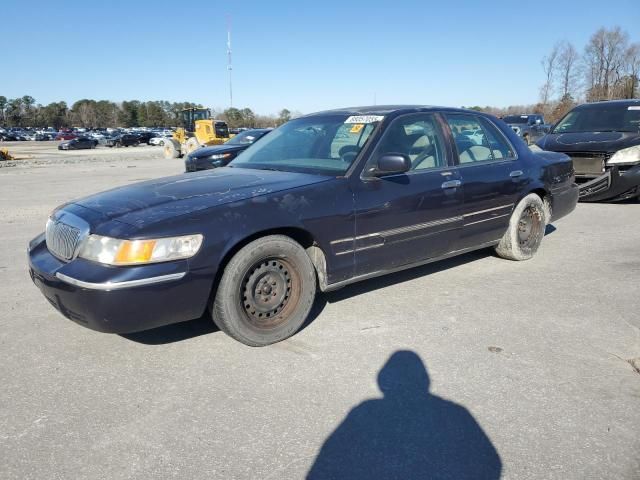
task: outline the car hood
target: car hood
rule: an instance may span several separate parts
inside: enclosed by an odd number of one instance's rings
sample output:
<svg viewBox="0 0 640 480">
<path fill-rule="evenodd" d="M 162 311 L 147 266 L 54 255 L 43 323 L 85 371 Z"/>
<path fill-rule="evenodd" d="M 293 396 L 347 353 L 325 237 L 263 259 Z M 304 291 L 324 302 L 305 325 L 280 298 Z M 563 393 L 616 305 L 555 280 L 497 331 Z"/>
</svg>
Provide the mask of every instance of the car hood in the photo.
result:
<svg viewBox="0 0 640 480">
<path fill-rule="evenodd" d="M 102 221 L 113 220 L 140 228 L 170 218 L 205 210 L 213 207 L 329 180 L 333 177 L 326 176 L 277 171 L 224 167 L 197 173 L 192 173 L 143 182 L 114 189 L 74 201 L 73 203 L 99 214 Z"/>
<path fill-rule="evenodd" d="M 567 152 L 614 152 L 624 148 L 640 144 L 640 133 L 630 132 L 583 132 L 579 133 L 565 133 L 557 134 L 551 133 L 546 135 L 538 142 L 538 146 L 545 150 Z"/>
<path fill-rule="evenodd" d="M 193 159 L 203 158 L 208 157 L 212 155 L 236 152 L 246 149 L 250 145 L 227 145 L 224 144 L 220 145 L 212 146 L 200 148 L 191 153 L 190 156 Z"/>
</svg>

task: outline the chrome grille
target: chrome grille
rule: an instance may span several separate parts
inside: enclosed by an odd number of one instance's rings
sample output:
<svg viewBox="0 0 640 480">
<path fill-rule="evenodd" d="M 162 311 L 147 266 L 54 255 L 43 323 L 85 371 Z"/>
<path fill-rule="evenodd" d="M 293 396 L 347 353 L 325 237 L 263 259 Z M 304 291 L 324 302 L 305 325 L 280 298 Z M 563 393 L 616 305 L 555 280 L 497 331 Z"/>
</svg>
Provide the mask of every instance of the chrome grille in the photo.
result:
<svg viewBox="0 0 640 480">
<path fill-rule="evenodd" d="M 63 260 L 69 260 L 73 259 L 80 242 L 82 235 L 81 230 L 72 226 L 66 224 L 58 220 L 49 219 L 46 228 L 46 245 L 50 252 L 57 257 Z"/>
</svg>

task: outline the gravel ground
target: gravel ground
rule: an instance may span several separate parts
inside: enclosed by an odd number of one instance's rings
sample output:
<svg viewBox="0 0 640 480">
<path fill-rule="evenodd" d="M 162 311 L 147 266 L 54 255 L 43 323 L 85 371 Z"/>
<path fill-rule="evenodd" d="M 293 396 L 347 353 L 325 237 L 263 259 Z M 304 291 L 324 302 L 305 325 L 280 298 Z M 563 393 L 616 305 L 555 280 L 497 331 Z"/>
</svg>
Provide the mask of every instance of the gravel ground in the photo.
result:
<svg viewBox="0 0 640 480">
<path fill-rule="evenodd" d="M 483 251 L 352 286 L 320 298 L 312 324 L 290 340 L 263 349 L 246 348 L 215 329 L 207 318 L 127 336 L 101 334 L 80 327 L 55 312 L 29 280 L 25 255 L 26 242 L 42 230 L 48 213 L 59 203 L 109 187 L 181 172 L 182 162 L 162 160 L 160 150 L 148 148 L 51 153 L 38 147 L 38 163 L 0 170 L 1 239 L 0 264 L 0 479 L 238 478 L 243 479 L 329 478 L 464 478 L 467 466 L 474 464 L 472 478 L 539 479 L 640 479 L 640 359 L 640 310 L 640 204 L 581 204 L 572 215 L 555 224 L 535 259 L 520 263 L 501 260 Z"/>
</svg>

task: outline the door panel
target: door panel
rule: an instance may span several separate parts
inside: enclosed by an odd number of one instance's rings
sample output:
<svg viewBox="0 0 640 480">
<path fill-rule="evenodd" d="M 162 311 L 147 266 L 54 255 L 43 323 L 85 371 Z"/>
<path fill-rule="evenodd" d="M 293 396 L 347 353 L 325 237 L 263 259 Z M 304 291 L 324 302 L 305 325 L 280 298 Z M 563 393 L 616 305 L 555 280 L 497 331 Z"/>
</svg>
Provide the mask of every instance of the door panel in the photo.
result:
<svg viewBox="0 0 640 480">
<path fill-rule="evenodd" d="M 395 268 L 439 256 L 455 248 L 462 223 L 462 211 L 463 191 L 458 170 L 450 166 L 451 149 L 444 138 L 439 121 L 433 114 L 420 113 L 401 116 L 390 124 L 371 156 L 364 172 L 365 177 L 353 179 L 356 219 L 356 236 L 352 241 L 336 242 L 333 247 L 355 254 L 356 276 Z M 411 162 L 410 172 L 377 178 L 365 175 L 369 172 L 375 172 L 378 158 L 387 153 L 401 154 L 408 157 Z"/>
<path fill-rule="evenodd" d="M 464 166 L 460 168 L 460 174 L 464 183 L 464 203 L 463 226 L 460 237 L 460 248 L 463 249 L 500 239 L 508 227 L 510 216 L 522 189 L 521 177 L 513 178 L 509 176 L 512 171 L 517 171 L 518 167 L 514 162 L 500 162 L 491 164 Z"/>
<path fill-rule="evenodd" d="M 527 175 L 513 147 L 494 125 L 484 118 L 469 114 L 446 114 L 446 119 L 455 143 L 459 166 L 459 171 L 464 187 L 464 201 L 463 224 L 459 241 L 459 248 L 464 249 L 499 240 L 507 229 L 511 213 L 525 187 Z M 472 142 L 465 133 L 472 130 L 477 132 Z"/>
<path fill-rule="evenodd" d="M 444 171 L 428 172 L 401 175 L 361 184 L 359 189 L 355 192 L 356 206 L 356 229 L 357 235 L 354 242 L 342 246 L 348 249 L 355 249 L 356 273 L 362 275 L 377 271 L 389 269 L 435 257 L 451 251 L 456 244 L 462 222 L 461 212 L 463 196 L 461 187 L 442 189 L 443 182 L 460 179 L 455 168 Z"/>
</svg>

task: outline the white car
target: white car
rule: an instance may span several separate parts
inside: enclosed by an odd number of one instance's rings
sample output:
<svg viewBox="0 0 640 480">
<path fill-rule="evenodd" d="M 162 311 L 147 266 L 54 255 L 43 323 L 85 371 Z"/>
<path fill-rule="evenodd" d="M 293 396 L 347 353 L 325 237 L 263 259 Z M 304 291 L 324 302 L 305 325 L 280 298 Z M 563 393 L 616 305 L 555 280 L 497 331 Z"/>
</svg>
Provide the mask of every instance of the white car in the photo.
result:
<svg viewBox="0 0 640 480">
<path fill-rule="evenodd" d="M 169 136 L 162 136 L 154 137 L 149 140 L 149 145 L 164 146 L 164 142 L 171 136 L 167 135 Z"/>
<path fill-rule="evenodd" d="M 476 145 L 482 145 L 484 137 L 484 133 L 480 130 L 476 129 L 477 130 L 462 130 L 461 134 L 466 136 L 467 137 Z"/>
</svg>

